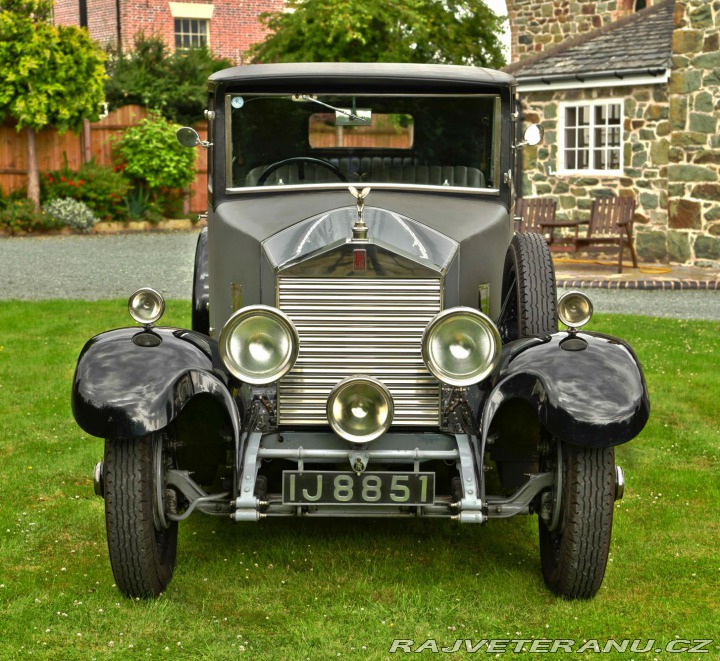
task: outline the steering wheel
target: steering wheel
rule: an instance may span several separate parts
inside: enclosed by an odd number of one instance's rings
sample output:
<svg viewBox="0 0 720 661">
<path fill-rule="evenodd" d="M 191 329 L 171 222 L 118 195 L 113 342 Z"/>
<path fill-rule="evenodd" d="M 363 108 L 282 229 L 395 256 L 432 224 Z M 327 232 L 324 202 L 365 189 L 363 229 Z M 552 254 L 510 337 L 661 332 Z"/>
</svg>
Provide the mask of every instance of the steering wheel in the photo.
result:
<svg viewBox="0 0 720 661">
<path fill-rule="evenodd" d="M 318 158 L 301 156 L 284 159 L 276 162 L 268 166 L 259 177 L 256 185 L 260 186 L 264 185 L 270 175 L 283 166 L 295 163 L 298 165 L 298 174 L 301 181 L 305 181 L 305 163 L 309 163 L 321 166 L 329 170 L 343 182 L 348 182 L 347 178 L 338 167 L 329 162 Z"/>
</svg>

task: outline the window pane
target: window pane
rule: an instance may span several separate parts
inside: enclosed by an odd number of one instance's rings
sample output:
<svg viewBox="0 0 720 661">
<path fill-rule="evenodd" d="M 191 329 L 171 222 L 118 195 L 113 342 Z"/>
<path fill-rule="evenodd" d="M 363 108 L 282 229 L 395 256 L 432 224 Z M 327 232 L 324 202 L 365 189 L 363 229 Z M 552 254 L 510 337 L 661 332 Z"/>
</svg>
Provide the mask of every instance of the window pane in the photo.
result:
<svg viewBox="0 0 720 661">
<path fill-rule="evenodd" d="M 565 142 L 567 148 L 574 148 L 577 146 L 576 141 L 576 133 L 575 129 L 566 129 L 565 134 Z"/>
<path fill-rule="evenodd" d="M 593 167 L 596 169 L 605 169 L 605 151 L 602 149 L 594 149 L 594 158 Z"/>
<path fill-rule="evenodd" d="M 586 129 L 578 129 L 578 147 L 584 148 L 590 146 L 590 129 L 584 128 Z"/>
<path fill-rule="evenodd" d="M 577 112 L 576 108 L 572 107 L 566 109 L 566 125 L 568 128 L 577 126 Z"/>
</svg>

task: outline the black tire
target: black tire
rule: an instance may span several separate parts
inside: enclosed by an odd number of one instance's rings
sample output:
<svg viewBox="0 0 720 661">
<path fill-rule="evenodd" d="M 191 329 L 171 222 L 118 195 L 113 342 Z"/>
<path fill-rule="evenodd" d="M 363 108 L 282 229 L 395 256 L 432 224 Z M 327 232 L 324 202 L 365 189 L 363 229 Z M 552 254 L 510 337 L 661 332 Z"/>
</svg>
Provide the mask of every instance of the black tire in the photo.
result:
<svg viewBox="0 0 720 661">
<path fill-rule="evenodd" d="M 157 596 L 166 588 L 172 577 L 176 558 L 178 522 L 170 522 L 166 527 L 159 523 L 155 503 L 155 454 L 158 443 L 163 443 L 163 437 L 160 433 L 144 437 L 135 439 L 110 439 L 105 442 L 104 480 L 107 539 L 111 565 L 116 584 L 126 596 L 144 598 Z"/>
<path fill-rule="evenodd" d="M 198 237 L 195 254 L 192 298 L 193 302 L 192 309 L 192 330 L 208 335 L 210 326 L 209 317 L 209 279 L 208 256 L 208 233 L 207 228 L 203 228 Z"/>
<path fill-rule="evenodd" d="M 615 494 L 615 468 L 613 448 L 585 448 L 562 443 L 562 485 L 559 517 L 555 530 L 551 530 L 543 519 L 539 517 L 540 556 L 543 576 L 546 584 L 554 593 L 568 599 L 588 599 L 594 597 L 600 589 L 607 564 L 610 546 Z"/>
<path fill-rule="evenodd" d="M 556 283 L 553 263 L 547 243 L 542 235 L 533 233 L 522 233 L 514 236 L 506 255 L 503 273 L 502 298 L 502 310 L 497 323 L 503 342 L 507 342 L 524 337 L 557 332 L 558 328 Z"/>
</svg>

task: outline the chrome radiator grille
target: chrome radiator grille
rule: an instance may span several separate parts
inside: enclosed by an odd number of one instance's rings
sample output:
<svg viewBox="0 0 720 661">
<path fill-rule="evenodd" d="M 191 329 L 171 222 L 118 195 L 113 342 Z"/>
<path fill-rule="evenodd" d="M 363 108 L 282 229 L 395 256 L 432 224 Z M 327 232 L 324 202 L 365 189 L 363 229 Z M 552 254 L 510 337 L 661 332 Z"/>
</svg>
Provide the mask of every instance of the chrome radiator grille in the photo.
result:
<svg viewBox="0 0 720 661">
<path fill-rule="evenodd" d="M 427 324 L 441 308 L 443 282 L 439 279 L 316 279 L 279 277 L 278 282 L 278 306 L 293 320 L 300 337 L 300 351 L 295 367 L 278 384 L 278 423 L 292 425 L 327 424 L 326 406 L 329 393 L 340 380 L 358 374 L 373 376 L 383 382 L 392 394 L 395 408 L 393 425 L 438 425 L 439 416 L 440 386 L 427 370 L 421 356 L 421 337 Z"/>
</svg>

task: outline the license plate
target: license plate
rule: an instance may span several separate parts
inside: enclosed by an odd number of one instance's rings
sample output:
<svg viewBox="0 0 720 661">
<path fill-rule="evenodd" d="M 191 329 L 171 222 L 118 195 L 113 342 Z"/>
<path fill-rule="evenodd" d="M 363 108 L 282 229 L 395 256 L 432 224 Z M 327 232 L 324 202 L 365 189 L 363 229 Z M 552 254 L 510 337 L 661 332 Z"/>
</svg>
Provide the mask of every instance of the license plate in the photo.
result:
<svg viewBox="0 0 720 661">
<path fill-rule="evenodd" d="M 283 503 L 294 505 L 332 504 L 419 505 L 432 504 L 434 500 L 434 473 L 412 473 L 366 472 L 359 475 L 353 472 L 317 471 L 283 471 Z"/>
</svg>

